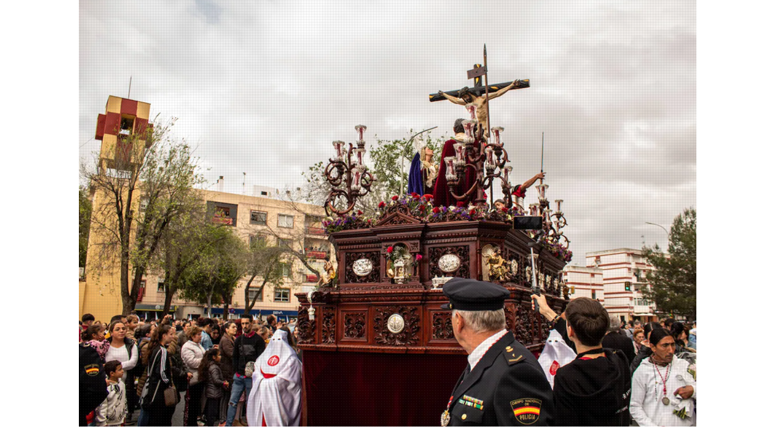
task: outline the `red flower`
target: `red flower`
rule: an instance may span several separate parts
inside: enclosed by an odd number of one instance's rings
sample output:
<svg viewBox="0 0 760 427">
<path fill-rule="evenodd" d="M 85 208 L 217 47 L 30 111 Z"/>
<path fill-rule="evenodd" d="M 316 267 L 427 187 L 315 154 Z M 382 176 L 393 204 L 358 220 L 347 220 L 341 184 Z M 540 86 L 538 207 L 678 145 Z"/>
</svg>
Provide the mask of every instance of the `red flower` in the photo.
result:
<svg viewBox="0 0 760 427">
<path fill-rule="evenodd" d="M 386 202 L 381 201 L 378 205 L 379 208 L 384 208 L 386 204 L 384 203 Z"/>
<path fill-rule="evenodd" d="M 362 215 L 363 213 L 360 209 L 357 213 L 358 215 Z"/>
<path fill-rule="evenodd" d="M 435 197 L 434 196 L 430 194 L 426 194 L 423 196 L 421 196 L 427 200 L 431 200 Z"/>
<path fill-rule="evenodd" d="M 387 249 L 387 253 L 389 254 L 393 252 L 393 247 L 391 246 L 390 245 Z"/>
<path fill-rule="evenodd" d="M 425 212 L 426 211 L 426 207 L 424 205 L 420 205 L 419 207 L 419 211 L 421 212 Z"/>
<path fill-rule="evenodd" d="M 474 216 L 476 214 L 476 210 L 475 209 L 471 209 L 469 212 L 470 217 L 471 216 Z"/>
<path fill-rule="evenodd" d="M 418 261 L 422 260 L 423 257 L 421 256 L 423 255 L 417 254 L 415 258 L 416 258 L 416 261 Z"/>
<path fill-rule="evenodd" d="M 456 207 L 463 207 L 465 206 L 465 202 L 461 201 L 459 201 L 456 203 Z"/>
<path fill-rule="evenodd" d="M 397 201 L 398 200 L 398 196 L 393 196 L 392 199 L 393 201 Z"/>
<path fill-rule="evenodd" d="M 420 199 L 420 195 L 416 193 L 412 192 L 414 193 L 411 193 L 412 198 L 416 200 L 419 200 Z"/>
<path fill-rule="evenodd" d="M 502 207 L 501 210 L 502 212 L 507 213 L 508 211 L 509 210 L 505 207 Z"/>
<path fill-rule="evenodd" d="M 434 207 L 432 211 L 437 214 L 440 213 L 440 208 L 438 207 Z"/>
</svg>

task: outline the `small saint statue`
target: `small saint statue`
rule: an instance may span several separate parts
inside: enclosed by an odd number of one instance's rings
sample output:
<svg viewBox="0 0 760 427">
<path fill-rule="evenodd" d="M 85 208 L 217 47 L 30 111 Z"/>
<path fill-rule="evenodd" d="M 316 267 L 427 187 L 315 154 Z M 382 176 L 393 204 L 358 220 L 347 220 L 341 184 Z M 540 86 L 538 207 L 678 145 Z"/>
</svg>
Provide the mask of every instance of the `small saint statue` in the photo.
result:
<svg viewBox="0 0 760 427">
<path fill-rule="evenodd" d="M 495 248 L 494 252 L 489 255 L 488 263 L 489 271 L 489 280 L 494 281 L 504 281 L 508 280 L 509 271 L 506 264 L 506 260 L 501 256 L 501 252 L 499 248 Z"/>
<path fill-rule="evenodd" d="M 331 287 L 336 275 L 335 270 L 331 262 L 327 261 L 324 266 L 325 273 L 321 275 L 316 287 Z"/>
</svg>

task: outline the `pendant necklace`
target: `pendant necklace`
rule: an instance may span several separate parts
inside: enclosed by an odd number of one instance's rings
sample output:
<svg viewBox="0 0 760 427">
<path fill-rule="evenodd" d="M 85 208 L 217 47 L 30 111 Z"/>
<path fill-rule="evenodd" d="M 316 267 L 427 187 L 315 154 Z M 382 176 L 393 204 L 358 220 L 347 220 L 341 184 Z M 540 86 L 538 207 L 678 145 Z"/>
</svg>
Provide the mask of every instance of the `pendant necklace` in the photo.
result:
<svg viewBox="0 0 760 427">
<path fill-rule="evenodd" d="M 662 377 L 662 375 L 659 370 L 658 366 L 653 362 L 653 364 L 658 374 L 662 380 L 663 382 L 663 394 L 662 403 L 666 406 L 670 404 L 670 400 L 667 395 L 667 387 L 666 382 L 669 378 L 669 374 L 670 364 L 667 365 L 666 374 L 665 378 Z"/>
<path fill-rule="evenodd" d="M 448 402 L 446 410 L 441 414 L 441 426 L 444 427 L 448 426 L 449 423 L 451 418 L 449 410 L 452 402 L 453 400 L 453 394 L 450 398 L 449 402 Z"/>
</svg>

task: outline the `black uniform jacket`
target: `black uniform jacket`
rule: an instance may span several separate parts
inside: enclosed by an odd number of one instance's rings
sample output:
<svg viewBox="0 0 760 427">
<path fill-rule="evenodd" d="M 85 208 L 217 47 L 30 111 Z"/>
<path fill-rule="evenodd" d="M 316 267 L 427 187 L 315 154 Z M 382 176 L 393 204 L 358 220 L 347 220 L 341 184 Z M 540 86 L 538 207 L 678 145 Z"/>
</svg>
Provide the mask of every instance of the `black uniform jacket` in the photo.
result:
<svg viewBox="0 0 760 427">
<path fill-rule="evenodd" d="M 551 425 L 553 418 L 553 405 L 552 390 L 535 356 L 516 340 L 512 332 L 508 332 L 488 350 L 470 373 L 461 375 L 453 392 L 450 409 L 451 417 L 450 425 Z"/>
<path fill-rule="evenodd" d="M 100 357 L 96 350 L 87 343 L 79 343 L 79 425 L 86 425 L 86 418 L 87 414 L 99 406 L 108 395 L 106 377 Z"/>
</svg>

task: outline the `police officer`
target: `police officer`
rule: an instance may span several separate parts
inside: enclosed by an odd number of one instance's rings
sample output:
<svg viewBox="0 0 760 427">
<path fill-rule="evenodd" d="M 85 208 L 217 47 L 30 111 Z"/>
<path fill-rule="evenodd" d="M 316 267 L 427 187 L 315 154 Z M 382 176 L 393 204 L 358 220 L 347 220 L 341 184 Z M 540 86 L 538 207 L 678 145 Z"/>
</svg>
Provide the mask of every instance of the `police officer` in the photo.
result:
<svg viewBox="0 0 760 427">
<path fill-rule="evenodd" d="M 86 418 L 88 414 L 101 404 L 108 394 L 105 372 L 99 355 L 95 349 L 85 342 L 79 344 L 79 426 L 87 426 Z"/>
<path fill-rule="evenodd" d="M 504 309 L 504 301 L 509 295 L 509 291 L 496 284 L 469 279 L 453 278 L 444 285 L 443 292 L 451 302 L 440 307 L 452 310 L 452 325 L 455 338 L 468 354 L 468 365 L 455 386 L 445 411 L 441 414 L 441 425 L 548 425 L 552 423 L 553 409 L 552 390 L 535 356 L 516 340 L 513 334 L 507 331 Z"/>
</svg>

